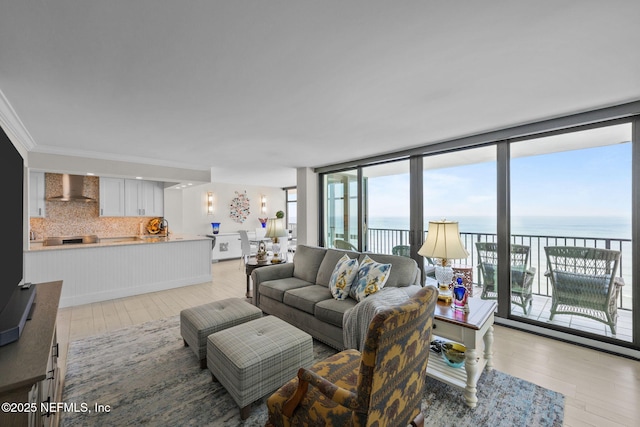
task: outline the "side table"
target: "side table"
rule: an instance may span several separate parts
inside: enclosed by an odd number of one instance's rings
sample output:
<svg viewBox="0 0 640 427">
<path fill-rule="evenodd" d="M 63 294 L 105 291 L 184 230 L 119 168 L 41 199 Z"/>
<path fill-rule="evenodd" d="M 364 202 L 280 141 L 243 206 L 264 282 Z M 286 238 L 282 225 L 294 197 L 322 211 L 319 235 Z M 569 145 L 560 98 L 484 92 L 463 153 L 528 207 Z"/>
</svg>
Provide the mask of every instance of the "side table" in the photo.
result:
<svg viewBox="0 0 640 427">
<path fill-rule="evenodd" d="M 430 354 L 427 366 L 427 375 L 464 391 L 464 397 L 467 405 L 474 409 L 477 404 L 477 382 L 485 367 L 489 370 L 493 368 L 492 355 L 494 313 L 498 304 L 494 301 L 473 298 L 469 300 L 470 309 L 468 313 L 452 309 L 450 305 L 438 300 L 436 307 L 432 332 L 432 341 L 435 336 L 464 344 L 466 348 L 465 364 L 463 368 L 454 368 L 447 365 L 439 354 Z"/>
<path fill-rule="evenodd" d="M 260 263 L 259 264 L 255 258 L 251 258 L 245 263 L 246 283 L 246 298 L 252 298 L 250 285 L 251 283 L 251 273 L 257 268 L 273 265 L 283 264 L 281 262 L 273 264 L 270 259 L 266 262 Z"/>
</svg>

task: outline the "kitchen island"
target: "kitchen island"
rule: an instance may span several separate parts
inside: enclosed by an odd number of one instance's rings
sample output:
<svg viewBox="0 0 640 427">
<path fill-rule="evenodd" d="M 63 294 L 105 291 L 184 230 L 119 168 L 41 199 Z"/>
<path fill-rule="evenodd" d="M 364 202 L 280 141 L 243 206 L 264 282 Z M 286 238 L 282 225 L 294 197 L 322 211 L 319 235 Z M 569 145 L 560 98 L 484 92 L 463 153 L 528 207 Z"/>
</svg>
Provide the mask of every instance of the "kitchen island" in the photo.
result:
<svg viewBox="0 0 640 427">
<path fill-rule="evenodd" d="M 152 236 L 112 238 L 101 239 L 98 243 L 51 246 L 44 246 L 34 243 L 25 254 L 25 281 L 34 283 L 64 280 L 64 285 L 60 301 L 60 307 L 73 306 L 207 282 L 211 282 L 211 261 L 212 239 L 202 236 L 169 235 L 171 237 L 156 237 Z"/>
</svg>

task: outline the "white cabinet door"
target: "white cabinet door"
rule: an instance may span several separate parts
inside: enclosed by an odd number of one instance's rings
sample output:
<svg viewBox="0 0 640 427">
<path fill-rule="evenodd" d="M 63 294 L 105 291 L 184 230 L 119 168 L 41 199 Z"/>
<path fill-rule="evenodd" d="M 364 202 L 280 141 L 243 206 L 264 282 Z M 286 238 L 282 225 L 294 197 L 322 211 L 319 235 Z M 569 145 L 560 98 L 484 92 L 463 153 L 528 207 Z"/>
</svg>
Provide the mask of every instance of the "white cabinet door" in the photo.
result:
<svg viewBox="0 0 640 427">
<path fill-rule="evenodd" d="M 29 193 L 29 213 L 30 217 L 46 217 L 45 202 L 45 176 L 44 172 L 30 172 Z"/>
<path fill-rule="evenodd" d="M 141 207 L 141 201 L 140 203 L 141 193 L 142 181 L 133 179 L 124 179 L 125 199 L 125 216 L 143 216 L 144 214 Z"/>
<path fill-rule="evenodd" d="M 164 186 L 162 182 L 149 181 L 129 179 L 125 179 L 125 216 L 152 216 L 159 217 L 163 216 L 164 200 Z"/>
<path fill-rule="evenodd" d="M 162 217 L 164 214 L 164 185 L 162 182 L 150 181 L 143 181 L 141 195 L 141 199 L 142 203 L 141 207 L 145 216 L 149 216 Z"/>
<path fill-rule="evenodd" d="M 99 177 L 99 183 L 100 191 L 99 195 L 100 205 L 100 216 L 124 216 L 124 210 L 125 202 L 124 198 L 125 192 L 124 183 L 124 179 L 118 178 L 107 178 Z"/>
</svg>

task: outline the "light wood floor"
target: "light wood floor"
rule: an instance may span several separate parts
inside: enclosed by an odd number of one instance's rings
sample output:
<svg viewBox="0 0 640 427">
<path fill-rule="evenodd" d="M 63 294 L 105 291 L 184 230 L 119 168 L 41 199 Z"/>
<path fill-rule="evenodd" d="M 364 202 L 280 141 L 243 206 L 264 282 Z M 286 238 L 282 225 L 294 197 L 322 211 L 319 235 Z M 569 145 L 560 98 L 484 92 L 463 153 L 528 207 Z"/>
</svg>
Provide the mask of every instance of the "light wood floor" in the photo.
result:
<svg viewBox="0 0 640 427">
<path fill-rule="evenodd" d="M 565 426 L 638 426 L 640 416 L 640 362 L 588 349 L 500 326 L 495 326 L 494 355 L 494 368 L 566 395 L 565 416 Z M 231 260 L 212 264 L 212 282 L 110 301 L 60 309 L 58 317 L 58 332 L 61 351 L 60 364 L 64 367 L 69 342 L 90 336 L 132 325 L 179 314 L 180 310 L 212 301 L 232 297 L 244 297 L 246 281 L 238 260 Z"/>
</svg>

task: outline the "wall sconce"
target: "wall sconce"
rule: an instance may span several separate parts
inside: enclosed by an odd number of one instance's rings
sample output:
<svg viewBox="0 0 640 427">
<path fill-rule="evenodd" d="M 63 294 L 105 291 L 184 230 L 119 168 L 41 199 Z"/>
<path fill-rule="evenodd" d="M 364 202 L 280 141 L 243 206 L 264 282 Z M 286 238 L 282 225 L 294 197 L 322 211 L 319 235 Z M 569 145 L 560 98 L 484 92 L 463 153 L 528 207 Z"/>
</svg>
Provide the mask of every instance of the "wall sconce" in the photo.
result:
<svg viewBox="0 0 640 427">
<path fill-rule="evenodd" d="M 213 201 L 213 193 L 211 192 L 207 192 L 206 199 L 206 206 L 207 214 L 209 215 L 213 215 L 214 208 Z"/>
<path fill-rule="evenodd" d="M 260 202 L 261 200 L 261 212 L 262 214 L 266 214 L 266 197 L 265 195 L 261 195 Z"/>
</svg>

